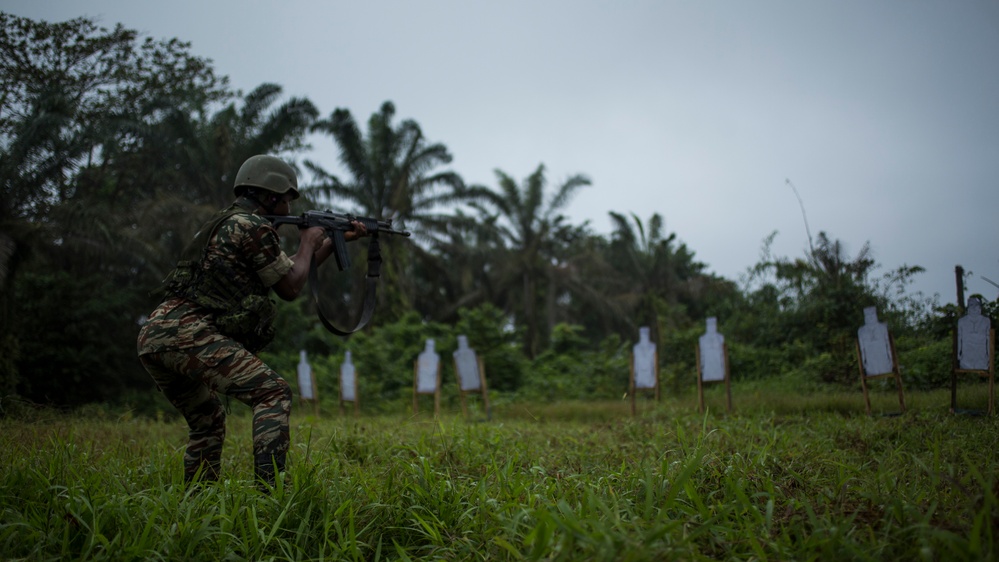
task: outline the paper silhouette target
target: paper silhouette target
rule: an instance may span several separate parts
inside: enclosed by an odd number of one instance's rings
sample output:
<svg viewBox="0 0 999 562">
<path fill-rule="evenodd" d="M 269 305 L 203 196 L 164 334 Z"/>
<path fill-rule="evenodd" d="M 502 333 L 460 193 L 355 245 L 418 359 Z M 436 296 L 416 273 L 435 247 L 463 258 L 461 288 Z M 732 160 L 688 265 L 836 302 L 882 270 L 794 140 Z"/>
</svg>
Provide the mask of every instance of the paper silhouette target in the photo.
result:
<svg viewBox="0 0 999 562">
<path fill-rule="evenodd" d="M 318 414 L 319 410 L 319 406 L 318 391 L 316 383 L 315 375 L 307 359 L 307 354 L 305 350 L 300 350 L 300 361 L 297 367 L 297 378 L 299 389 L 300 401 L 311 405 L 314 414 Z"/>
<path fill-rule="evenodd" d="M 631 408 L 633 416 L 637 415 L 637 394 L 641 391 L 653 391 L 656 401 L 660 401 L 660 390 L 658 376 L 658 354 L 656 344 L 650 340 L 650 327 L 639 327 L 639 341 L 633 346 L 630 361 L 629 394 L 631 398 Z"/>
<path fill-rule="evenodd" d="M 968 299 L 967 314 L 958 320 L 954 343 L 955 357 L 951 380 L 951 413 L 974 412 L 957 409 L 957 374 L 962 373 L 978 375 L 988 379 L 988 402 L 987 413 L 994 414 L 994 409 L 995 334 L 989 318 L 983 315 L 980 298 L 972 296 Z"/>
<path fill-rule="evenodd" d="M 878 320 L 876 307 L 867 307 L 863 309 L 864 325 L 859 328 L 857 334 L 857 355 L 867 415 L 872 411 L 867 379 L 891 376 L 895 379 L 899 400 L 900 412 L 905 412 L 904 392 L 902 387 L 901 376 L 893 338 L 888 328 L 887 324 Z"/>
<path fill-rule="evenodd" d="M 990 353 L 990 338 L 991 324 L 990 319 L 982 314 L 980 298 L 970 297 L 968 303 L 967 314 L 958 320 L 958 343 L 957 350 L 960 369 L 985 371 L 989 370 L 991 358 Z"/>
<path fill-rule="evenodd" d="M 866 376 L 879 376 L 893 373 L 894 367 L 894 359 L 887 324 L 878 320 L 876 307 L 868 307 L 864 309 L 865 324 L 858 331 L 858 337 L 861 353 L 861 359 L 863 371 Z"/>
<path fill-rule="evenodd" d="M 474 350 L 469 347 L 467 337 L 461 334 L 458 338 L 458 348 L 453 354 L 454 362 L 458 376 L 459 388 L 463 391 L 479 391 L 482 387 L 481 375 L 478 359 Z"/>
<path fill-rule="evenodd" d="M 357 374 L 356 369 L 352 361 L 351 351 L 346 351 L 344 361 L 340 367 L 340 410 L 343 414 L 345 410 L 345 403 L 352 402 L 355 416 L 359 414 L 359 398 L 357 389 L 358 385 Z"/>
<path fill-rule="evenodd" d="M 459 389 L 459 393 L 463 415 L 468 416 L 467 400 L 466 396 L 470 393 L 476 393 L 481 394 L 487 419 L 491 419 L 491 412 L 489 403 L 484 364 L 481 358 L 477 356 L 474 350 L 469 347 L 467 336 L 459 335 L 457 339 L 458 347 L 452 354 Z"/>
<path fill-rule="evenodd" d="M 714 316 L 706 320 L 706 332 L 699 337 L 699 347 L 701 366 L 701 378 L 703 382 L 722 382 L 726 379 L 725 367 L 726 363 L 725 352 L 725 339 L 723 335 L 717 332 L 717 320 Z"/>
<path fill-rule="evenodd" d="M 418 399 L 421 394 L 432 394 L 434 398 L 434 415 L 439 417 L 440 409 L 440 357 L 435 350 L 435 341 L 427 338 L 424 351 L 420 353 L 414 364 L 414 379 L 413 408 L 414 414 L 418 413 Z"/>
<path fill-rule="evenodd" d="M 724 337 L 717 329 L 717 317 L 708 317 L 706 321 L 706 332 L 698 338 L 696 353 L 697 383 L 698 387 L 699 411 L 705 411 L 704 384 L 724 383 L 726 388 L 726 401 L 727 411 L 732 411 L 731 386 L 728 365 L 727 348 Z"/>
</svg>

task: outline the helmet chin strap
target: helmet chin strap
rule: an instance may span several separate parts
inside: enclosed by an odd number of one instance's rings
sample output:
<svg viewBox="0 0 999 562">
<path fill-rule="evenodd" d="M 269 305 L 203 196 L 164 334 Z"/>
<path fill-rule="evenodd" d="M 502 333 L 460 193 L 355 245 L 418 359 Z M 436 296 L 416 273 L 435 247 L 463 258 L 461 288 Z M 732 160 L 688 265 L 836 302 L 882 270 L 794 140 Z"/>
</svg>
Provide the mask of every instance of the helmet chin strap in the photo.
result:
<svg viewBox="0 0 999 562">
<path fill-rule="evenodd" d="M 271 205 L 267 204 L 258 197 L 258 194 L 255 190 L 249 189 L 243 193 L 243 196 L 251 200 L 265 210 L 267 214 L 271 215 L 275 214 L 275 210 L 281 199 L 281 195 L 270 194 L 268 191 L 268 196 L 265 196 L 265 199 L 271 199 Z"/>
</svg>

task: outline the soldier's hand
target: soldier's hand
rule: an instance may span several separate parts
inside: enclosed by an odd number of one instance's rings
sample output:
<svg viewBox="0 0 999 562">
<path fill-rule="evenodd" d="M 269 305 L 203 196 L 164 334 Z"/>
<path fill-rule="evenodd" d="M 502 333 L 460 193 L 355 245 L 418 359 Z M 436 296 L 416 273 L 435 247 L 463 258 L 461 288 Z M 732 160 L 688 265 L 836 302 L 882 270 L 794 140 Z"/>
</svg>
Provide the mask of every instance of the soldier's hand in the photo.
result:
<svg viewBox="0 0 999 562">
<path fill-rule="evenodd" d="M 361 222 L 356 220 L 351 222 L 353 230 L 345 232 L 345 241 L 352 241 L 368 235 L 367 227 Z"/>
<path fill-rule="evenodd" d="M 311 248 L 312 253 L 314 253 L 320 249 L 327 241 L 327 237 L 324 229 L 320 227 L 312 227 L 300 230 L 300 245 L 306 245 Z"/>
</svg>

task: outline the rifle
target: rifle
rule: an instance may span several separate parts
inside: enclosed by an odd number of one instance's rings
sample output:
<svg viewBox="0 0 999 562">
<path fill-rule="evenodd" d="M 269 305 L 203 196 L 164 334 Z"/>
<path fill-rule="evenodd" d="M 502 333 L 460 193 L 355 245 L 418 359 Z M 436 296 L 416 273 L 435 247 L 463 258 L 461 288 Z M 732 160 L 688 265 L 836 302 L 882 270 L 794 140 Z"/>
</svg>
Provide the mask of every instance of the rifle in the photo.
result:
<svg viewBox="0 0 999 562">
<path fill-rule="evenodd" d="M 344 271 L 350 267 L 350 259 L 346 247 L 345 233 L 354 230 L 353 221 L 361 222 L 367 230 L 369 239 L 368 254 L 368 269 L 366 279 L 366 291 L 362 314 L 357 326 L 350 330 L 342 330 L 334 326 L 325 316 L 319 301 L 317 268 L 314 258 L 310 265 L 309 280 L 312 295 L 320 320 L 329 331 L 339 336 L 347 336 L 363 328 L 370 320 L 374 312 L 377 281 L 380 276 L 381 258 L 378 237 L 380 233 L 410 237 L 411 233 L 407 231 L 394 229 L 391 221 L 384 221 L 372 218 L 336 213 L 328 211 L 307 211 L 299 216 L 264 215 L 277 228 L 288 223 L 301 228 L 320 227 L 324 229 L 335 245 L 333 253 L 339 270 Z"/>
<path fill-rule="evenodd" d="M 335 213 L 331 211 L 312 211 L 305 212 L 299 216 L 264 215 L 276 228 L 288 224 L 302 228 L 319 227 L 324 228 L 334 244 L 334 255 L 339 270 L 344 271 L 350 267 L 350 260 L 346 247 L 345 233 L 354 229 L 352 222 L 356 221 L 362 223 L 366 228 L 370 237 L 377 239 L 378 233 L 383 233 L 408 237 L 412 236 L 410 232 L 397 230 L 392 227 L 392 222 L 346 214 Z"/>
</svg>

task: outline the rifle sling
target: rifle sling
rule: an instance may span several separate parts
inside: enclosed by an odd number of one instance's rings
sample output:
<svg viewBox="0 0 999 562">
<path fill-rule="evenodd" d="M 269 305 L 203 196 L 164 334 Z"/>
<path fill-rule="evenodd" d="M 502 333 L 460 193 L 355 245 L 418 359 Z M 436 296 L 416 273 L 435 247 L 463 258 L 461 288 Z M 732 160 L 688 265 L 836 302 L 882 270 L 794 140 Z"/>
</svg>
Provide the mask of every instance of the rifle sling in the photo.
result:
<svg viewBox="0 0 999 562">
<path fill-rule="evenodd" d="M 349 330 L 342 330 L 333 325 L 324 313 L 320 302 L 319 291 L 318 269 L 314 257 L 310 263 L 309 282 L 312 295 L 317 311 L 320 320 L 326 329 L 335 335 L 347 336 L 360 330 L 368 324 L 372 317 L 375 309 L 378 280 L 380 276 L 380 267 L 382 262 L 377 233 L 370 235 L 367 256 L 368 265 L 367 274 L 365 280 L 365 297 L 361 316 L 356 326 Z"/>
</svg>

